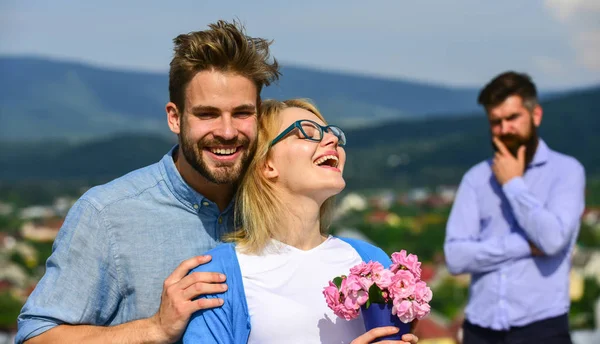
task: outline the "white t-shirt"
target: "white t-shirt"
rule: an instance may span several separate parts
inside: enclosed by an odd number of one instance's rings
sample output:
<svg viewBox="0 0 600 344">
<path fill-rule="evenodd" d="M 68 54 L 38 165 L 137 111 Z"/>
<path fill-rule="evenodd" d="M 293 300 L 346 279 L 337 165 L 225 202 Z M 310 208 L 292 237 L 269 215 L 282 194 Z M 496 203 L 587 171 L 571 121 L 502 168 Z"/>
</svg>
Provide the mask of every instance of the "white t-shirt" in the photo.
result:
<svg viewBox="0 0 600 344">
<path fill-rule="evenodd" d="M 338 317 L 328 307 L 322 291 L 334 277 L 349 273 L 349 269 L 362 261 L 358 253 L 347 243 L 337 238 L 330 236 L 325 242 L 307 252 L 274 240 L 262 255 L 246 255 L 236 250 L 239 262 L 251 320 L 251 330 L 248 343 L 325 343 L 329 344 L 348 343 L 365 332 L 362 316 L 350 321 Z"/>
</svg>

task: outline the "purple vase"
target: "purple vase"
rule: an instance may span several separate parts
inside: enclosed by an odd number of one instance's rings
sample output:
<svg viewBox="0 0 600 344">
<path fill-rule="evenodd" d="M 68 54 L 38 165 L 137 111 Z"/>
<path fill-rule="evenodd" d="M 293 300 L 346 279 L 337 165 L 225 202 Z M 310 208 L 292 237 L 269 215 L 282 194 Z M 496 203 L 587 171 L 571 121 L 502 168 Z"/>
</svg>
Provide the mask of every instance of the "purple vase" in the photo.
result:
<svg viewBox="0 0 600 344">
<path fill-rule="evenodd" d="M 403 323 L 397 316 L 392 314 L 392 304 L 372 303 L 369 308 L 362 306 L 361 310 L 366 331 L 368 331 L 374 328 L 388 326 L 394 326 L 400 329 L 399 332 L 393 335 L 382 337 L 380 337 L 376 340 L 400 340 L 402 335 L 410 332 L 410 324 Z"/>
</svg>

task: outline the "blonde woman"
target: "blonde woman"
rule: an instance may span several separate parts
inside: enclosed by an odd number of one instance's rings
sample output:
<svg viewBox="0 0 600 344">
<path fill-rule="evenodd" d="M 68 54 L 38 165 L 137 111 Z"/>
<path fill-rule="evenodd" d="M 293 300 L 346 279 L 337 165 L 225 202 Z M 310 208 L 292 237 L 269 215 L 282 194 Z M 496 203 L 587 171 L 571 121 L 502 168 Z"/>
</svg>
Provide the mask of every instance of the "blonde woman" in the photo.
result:
<svg viewBox="0 0 600 344">
<path fill-rule="evenodd" d="M 207 298 L 221 297 L 224 301 L 223 307 L 198 312 L 193 315 L 183 338 L 184 343 L 367 343 L 379 337 L 396 333 L 397 329 L 393 327 L 377 328 L 366 333 L 361 317 L 351 321 L 338 318 L 327 306 L 322 292 L 328 281 L 335 276 L 348 273 L 349 269 L 362 261 L 380 261 L 385 267 L 390 264 L 388 256 L 380 249 L 362 241 L 343 239 L 327 235 L 335 196 L 346 186 L 342 174 L 346 157 L 344 149 L 346 138 L 344 132 L 338 127 L 326 124 L 324 118 L 312 104 L 304 100 L 290 100 L 282 102 L 270 100 L 262 104 L 259 119 L 259 132 L 255 156 L 238 190 L 236 209 L 241 228 L 229 238 L 232 243 L 224 244 L 208 252 L 213 257 L 212 261 L 193 270 L 225 273 L 229 290 L 221 294 L 201 296 Z M 402 337 L 407 342 L 416 343 L 418 338 L 408 333 Z"/>
</svg>

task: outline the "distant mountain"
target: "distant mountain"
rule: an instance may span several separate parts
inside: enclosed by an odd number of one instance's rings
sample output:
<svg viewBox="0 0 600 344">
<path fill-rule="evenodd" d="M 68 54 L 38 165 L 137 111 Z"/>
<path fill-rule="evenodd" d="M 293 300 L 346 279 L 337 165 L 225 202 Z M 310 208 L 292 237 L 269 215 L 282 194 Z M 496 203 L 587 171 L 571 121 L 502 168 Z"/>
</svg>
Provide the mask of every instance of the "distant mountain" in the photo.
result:
<svg viewBox="0 0 600 344">
<path fill-rule="evenodd" d="M 0 137 L 5 140 L 35 140 L 53 138 L 86 139 L 122 132 L 157 133 L 166 134 L 168 130 L 165 119 L 164 106 L 168 99 L 168 82 L 167 73 L 151 73 L 103 69 L 79 63 L 55 61 L 41 58 L 25 57 L 0 57 Z M 417 118 L 436 113 L 450 114 L 475 110 L 476 89 L 454 88 L 407 81 L 320 71 L 312 69 L 287 66 L 282 69 L 283 75 L 279 83 L 264 90 L 263 97 L 282 99 L 301 97 L 313 99 L 331 121 L 347 127 L 361 125 L 365 123 L 375 124 L 385 120 L 404 118 Z"/>
<path fill-rule="evenodd" d="M 365 76 L 346 74 L 293 67 L 283 67 L 283 75 L 279 83 L 264 90 L 263 96 L 279 99 L 300 98 L 309 98 L 315 101 L 321 112 L 327 116 L 330 122 L 335 122 L 347 126 L 358 126 L 366 123 L 371 124 L 387 120 L 395 120 L 403 118 L 419 119 L 435 114 L 451 116 L 464 111 L 474 111 L 477 107 L 476 100 L 478 89 L 457 88 L 396 79 L 387 79 Z"/>
<path fill-rule="evenodd" d="M 350 186 L 373 187 L 423 185 L 455 184 L 459 182 L 462 175 L 468 168 L 492 155 L 488 123 L 484 114 L 447 118 L 432 118 L 421 121 L 396 121 L 373 127 L 348 131 L 348 167 L 346 176 Z M 539 134 L 552 149 L 574 156 L 585 166 L 588 176 L 600 177 L 600 154 L 596 151 L 600 145 L 600 101 L 600 85 L 592 88 L 580 90 L 543 102 L 544 114 Z"/>
<path fill-rule="evenodd" d="M 0 121 L 0 136 L 6 140 L 57 138 L 67 138 L 72 139 L 96 137 L 121 131 L 150 132 L 167 132 L 164 109 L 167 97 L 167 75 L 99 69 L 76 63 L 51 61 L 37 58 L 23 58 L 5 57 L 0 59 Z"/>
<path fill-rule="evenodd" d="M 357 189 L 387 187 L 403 187 L 446 184 L 457 184 L 463 174 L 469 167 L 491 155 L 488 126 L 484 115 L 468 114 L 461 117 L 440 116 L 419 121 L 409 120 L 397 120 L 377 126 L 348 131 L 348 160 L 345 173 L 349 189 Z M 173 141 L 157 135 L 122 134 L 112 137 L 80 144 L 52 141 L 37 143 L 0 143 L 0 181 L 63 179 L 109 180 L 134 169 L 158 161 L 171 146 Z M 600 154 L 596 151 L 600 144 L 600 101 L 600 86 L 575 92 L 543 103 L 544 113 L 540 134 L 551 148 L 574 156 L 584 164 L 588 176 L 600 177 Z"/>
</svg>

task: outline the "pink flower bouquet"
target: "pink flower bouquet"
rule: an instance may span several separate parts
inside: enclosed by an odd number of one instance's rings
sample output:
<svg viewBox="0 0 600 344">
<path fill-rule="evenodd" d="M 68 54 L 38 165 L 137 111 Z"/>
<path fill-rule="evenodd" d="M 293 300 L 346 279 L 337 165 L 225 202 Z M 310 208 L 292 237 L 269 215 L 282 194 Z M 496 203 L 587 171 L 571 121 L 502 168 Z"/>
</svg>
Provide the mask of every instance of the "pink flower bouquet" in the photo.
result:
<svg viewBox="0 0 600 344">
<path fill-rule="evenodd" d="M 409 254 L 404 249 L 391 255 L 392 264 L 387 270 L 378 262 L 361 263 L 351 268 L 348 276 L 343 275 L 333 279 L 323 291 L 327 304 L 334 312 L 338 316 L 348 320 L 357 318 L 361 309 L 367 331 L 374 327 L 388 326 L 394 323 L 399 324 L 398 320 L 405 324 L 409 324 L 415 319 L 421 319 L 430 313 L 430 302 L 432 298 L 432 291 L 421 279 L 421 265 L 416 255 Z M 385 312 L 383 318 L 388 318 L 388 323 L 378 323 L 372 319 L 375 308 Z M 406 333 L 410 330 L 410 326 L 402 326 L 399 335 Z"/>
</svg>

